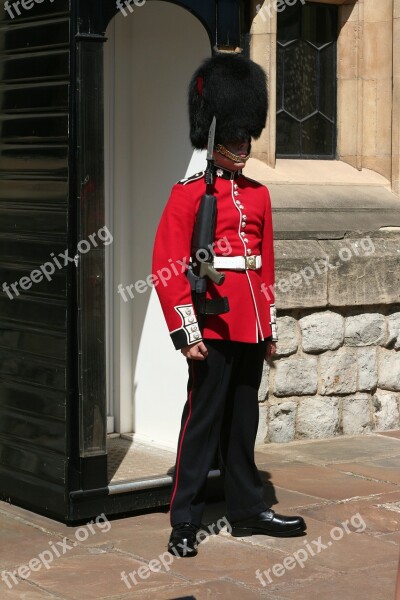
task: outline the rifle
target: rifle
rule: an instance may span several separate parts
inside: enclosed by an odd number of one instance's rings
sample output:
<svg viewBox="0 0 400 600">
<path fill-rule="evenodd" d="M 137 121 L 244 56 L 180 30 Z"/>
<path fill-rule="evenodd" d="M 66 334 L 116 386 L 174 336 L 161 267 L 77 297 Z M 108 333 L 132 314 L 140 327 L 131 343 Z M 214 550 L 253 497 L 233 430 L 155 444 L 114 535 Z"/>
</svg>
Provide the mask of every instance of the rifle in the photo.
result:
<svg viewBox="0 0 400 600">
<path fill-rule="evenodd" d="M 216 119 L 214 115 L 209 132 L 207 158 L 207 167 L 205 173 L 206 192 L 201 199 L 193 231 L 191 250 L 192 262 L 187 272 L 187 276 L 191 285 L 193 302 L 198 319 L 199 329 L 203 331 L 206 314 L 221 314 L 229 311 L 229 303 L 227 297 L 212 299 L 206 299 L 207 277 L 217 285 L 221 285 L 225 278 L 225 274 L 218 272 L 212 265 L 214 255 L 212 251 L 215 235 L 217 211 L 217 200 L 214 194 L 214 174 L 213 170 L 214 162 L 213 154 L 216 124 Z"/>
</svg>

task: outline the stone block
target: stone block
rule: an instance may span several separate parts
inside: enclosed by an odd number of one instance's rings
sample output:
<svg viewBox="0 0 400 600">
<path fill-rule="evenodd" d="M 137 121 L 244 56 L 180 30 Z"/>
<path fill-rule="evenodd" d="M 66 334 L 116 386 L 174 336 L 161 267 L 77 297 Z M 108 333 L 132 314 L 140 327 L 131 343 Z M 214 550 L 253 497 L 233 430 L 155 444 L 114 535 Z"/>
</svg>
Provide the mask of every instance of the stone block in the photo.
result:
<svg viewBox="0 0 400 600">
<path fill-rule="evenodd" d="M 386 109 L 389 105 L 390 107 L 393 100 L 393 88 L 392 73 L 385 80 L 379 80 L 377 88 L 376 120 L 377 126 L 376 151 L 379 156 L 391 155 L 392 147 L 392 113 Z"/>
<path fill-rule="evenodd" d="M 395 350 L 400 350 L 400 312 L 397 312 L 387 316 L 387 335 L 386 346 L 393 346 Z"/>
<path fill-rule="evenodd" d="M 260 402 L 264 402 L 268 397 L 269 388 L 270 366 L 266 361 L 264 361 L 263 368 L 262 378 L 259 390 L 258 391 L 258 401 Z"/>
<path fill-rule="evenodd" d="M 357 351 L 358 373 L 358 391 L 367 391 L 372 390 L 377 386 L 378 376 L 377 353 L 377 347 L 368 347 L 366 348 L 359 348 Z"/>
<path fill-rule="evenodd" d="M 390 155 L 384 156 L 378 156 L 375 150 L 375 154 L 369 155 L 364 154 L 362 157 L 362 163 L 363 169 L 371 170 L 376 172 L 380 174 L 388 180 L 390 181 L 391 177 L 392 160 Z M 390 221 L 387 222 L 390 224 Z"/>
<path fill-rule="evenodd" d="M 356 79 L 339 79 L 338 84 L 338 151 L 341 158 L 345 156 L 357 156 L 357 120 L 353 117 L 358 111 L 358 83 Z"/>
<path fill-rule="evenodd" d="M 316 393 L 318 384 L 317 358 L 295 358 L 279 360 L 276 364 L 275 387 L 274 395 L 278 396 L 296 396 Z"/>
<path fill-rule="evenodd" d="M 363 155 L 370 156 L 374 156 L 376 152 L 377 124 L 377 87 L 378 83 L 375 76 L 371 75 L 367 75 L 362 88 L 363 106 L 366 111 L 362 113 L 363 121 L 363 130 L 362 147 Z"/>
<path fill-rule="evenodd" d="M 340 29 L 338 41 L 338 60 L 337 71 L 339 79 L 356 79 L 357 75 L 357 56 L 359 32 L 359 28 L 354 21 L 346 21 Z M 353 117 L 353 122 L 356 121 Z"/>
<path fill-rule="evenodd" d="M 343 154 L 339 151 L 338 150 L 339 153 L 340 161 L 348 164 L 354 168 L 357 168 L 357 156 L 358 155 L 354 154 L 349 155 L 348 153 Z"/>
<path fill-rule="evenodd" d="M 362 75 L 364 79 L 371 79 L 378 80 L 391 76 L 392 62 L 392 19 L 384 21 L 364 23 L 363 38 L 363 50 Z"/>
<path fill-rule="evenodd" d="M 299 344 L 299 338 L 297 322 L 293 317 L 285 316 L 277 319 L 278 336 L 277 349 L 275 356 L 278 357 L 283 356 L 287 356 L 296 352 Z"/>
<path fill-rule="evenodd" d="M 260 0 L 255 5 L 260 7 L 253 19 L 250 32 L 253 37 L 255 35 L 276 34 L 277 26 L 277 13 L 274 9 L 272 3 L 268 0 Z"/>
<path fill-rule="evenodd" d="M 385 318 L 382 314 L 376 313 L 363 313 L 363 314 L 347 317 L 345 320 L 345 326 L 344 341 L 346 346 L 365 346 L 378 345 L 384 342 L 386 334 L 386 329 Z"/>
<path fill-rule="evenodd" d="M 320 371 L 321 395 L 341 393 L 352 393 L 356 392 L 357 386 L 357 360 L 354 350 L 342 347 L 337 351 L 329 351 L 320 356 Z"/>
<path fill-rule="evenodd" d="M 364 0 L 364 21 L 370 23 L 374 22 L 387 21 L 391 21 L 393 12 L 393 0 L 380 0 L 377 3 L 376 0 Z"/>
<path fill-rule="evenodd" d="M 323 306 L 327 306 L 327 283 L 326 254 L 321 248 L 318 242 L 314 240 L 276 240 L 274 245 L 275 261 L 275 286 L 276 304 L 281 310 L 285 309 Z"/>
<path fill-rule="evenodd" d="M 400 110 L 393 110 L 392 115 L 392 191 L 400 197 L 400 114 Z M 394 60 L 393 65 L 393 106 L 396 107 L 400 106 L 400 65 L 398 60 Z M 394 56 L 400 56 L 400 17 L 394 18 L 393 27 L 394 40 L 393 49 Z"/>
<path fill-rule="evenodd" d="M 336 265 L 335 269 L 330 269 L 328 274 L 329 282 L 329 292 L 328 305 L 335 306 L 348 306 L 378 304 L 389 304 L 398 303 L 399 299 L 400 280 L 399 257 L 399 238 L 397 234 L 392 236 L 375 238 L 366 237 L 356 240 L 346 239 L 345 244 L 343 240 L 321 240 L 320 244 L 330 257 L 330 263 Z M 344 247 L 348 248 L 347 252 L 342 251 Z"/>
<path fill-rule="evenodd" d="M 303 317 L 299 321 L 302 333 L 302 346 L 304 351 L 314 353 L 322 352 L 328 350 L 334 350 L 340 346 L 343 342 L 344 336 L 344 319 L 340 314 L 330 311 L 323 311 Z"/>
<path fill-rule="evenodd" d="M 396 391 L 400 391 L 400 353 L 382 348 L 379 348 L 378 363 L 378 387 L 387 390 Z"/>
<path fill-rule="evenodd" d="M 257 433 L 255 443 L 255 445 L 262 445 L 266 443 L 267 436 L 268 430 L 268 408 L 267 403 L 262 403 L 264 404 L 259 404 L 259 421 Z"/>
<path fill-rule="evenodd" d="M 399 35 L 400 27 L 400 15 L 393 20 L 393 52 L 394 56 L 398 56 L 398 52 L 400 44 L 400 39 Z M 393 62 L 393 78 L 396 78 L 400 76 L 400 68 L 399 61 L 395 59 Z"/>
<path fill-rule="evenodd" d="M 270 442 L 274 442 L 283 443 L 292 441 L 295 437 L 296 410 L 297 406 L 296 402 L 292 401 L 285 401 L 280 403 L 271 405 L 269 408 L 269 417 L 268 438 Z"/>
<path fill-rule="evenodd" d="M 297 431 L 296 438 L 327 438 L 332 437 L 338 434 L 339 426 L 339 399 L 332 397 L 326 398 L 314 397 L 312 398 L 303 398 L 299 401 L 299 405 L 297 411 L 297 422 L 296 429 Z"/>
<path fill-rule="evenodd" d="M 370 396 L 366 394 L 355 396 L 350 396 L 342 399 L 342 426 L 343 434 L 348 435 L 353 435 L 371 430 L 371 417 Z"/>
<path fill-rule="evenodd" d="M 399 405 L 398 407 L 399 394 L 387 392 L 381 390 L 377 390 L 373 397 L 372 403 L 374 412 L 373 417 L 376 432 L 377 431 L 381 431 L 389 429 L 394 429 L 399 427 Z"/>
</svg>

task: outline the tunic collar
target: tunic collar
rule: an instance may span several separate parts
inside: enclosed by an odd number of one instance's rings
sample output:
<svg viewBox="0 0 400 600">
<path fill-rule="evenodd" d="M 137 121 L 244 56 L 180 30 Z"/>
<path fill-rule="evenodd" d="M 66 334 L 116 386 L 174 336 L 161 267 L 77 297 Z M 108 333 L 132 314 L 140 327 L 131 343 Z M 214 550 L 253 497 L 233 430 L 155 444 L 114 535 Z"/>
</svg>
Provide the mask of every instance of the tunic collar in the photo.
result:
<svg viewBox="0 0 400 600">
<path fill-rule="evenodd" d="M 242 170 L 231 171 L 227 169 L 214 165 L 214 176 L 215 176 L 230 180 L 236 179 L 242 174 Z"/>
</svg>

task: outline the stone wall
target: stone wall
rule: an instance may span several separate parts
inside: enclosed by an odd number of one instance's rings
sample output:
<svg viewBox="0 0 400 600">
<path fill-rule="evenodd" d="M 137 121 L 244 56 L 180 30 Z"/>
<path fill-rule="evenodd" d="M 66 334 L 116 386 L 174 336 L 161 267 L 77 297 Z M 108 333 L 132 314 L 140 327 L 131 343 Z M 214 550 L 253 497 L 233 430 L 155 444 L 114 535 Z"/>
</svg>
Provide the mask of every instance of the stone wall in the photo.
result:
<svg viewBox="0 0 400 600">
<path fill-rule="evenodd" d="M 277 352 L 269 365 L 265 364 L 263 378 L 259 393 L 260 407 L 260 422 L 256 443 L 289 441 L 304 438 L 321 438 L 400 428 L 400 237 L 399 233 L 361 232 L 336 240 L 275 240 L 275 297 L 278 319 L 278 335 Z"/>
<path fill-rule="evenodd" d="M 400 305 L 396 307 L 379 306 L 351 309 L 312 311 L 287 311 L 285 315 L 278 318 L 279 341 L 277 345 L 277 351 L 271 366 L 265 365 L 263 385 L 260 391 L 261 424 L 258 441 L 283 442 L 304 438 L 323 438 L 346 434 L 357 434 L 366 431 L 380 431 L 399 427 L 400 395 Z"/>
</svg>

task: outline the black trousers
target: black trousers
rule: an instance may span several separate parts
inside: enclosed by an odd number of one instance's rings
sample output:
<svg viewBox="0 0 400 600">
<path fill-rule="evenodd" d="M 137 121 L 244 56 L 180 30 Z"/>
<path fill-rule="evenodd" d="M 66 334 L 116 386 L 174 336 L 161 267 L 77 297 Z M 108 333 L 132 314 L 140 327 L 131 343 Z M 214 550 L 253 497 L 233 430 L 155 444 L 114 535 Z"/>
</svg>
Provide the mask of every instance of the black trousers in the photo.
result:
<svg viewBox="0 0 400 600">
<path fill-rule="evenodd" d="M 200 526 L 205 503 L 205 492 L 208 472 L 212 468 L 215 455 L 219 454 L 223 479 L 228 519 L 233 521 L 252 516 L 268 508 L 263 499 L 263 487 L 254 459 L 254 447 L 259 421 L 258 392 L 261 380 L 267 340 L 256 343 L 247 343 L 204 339 L 209 354 L 205 360 L 187 359 L 189 374 L 187 389 L 188 395 L 183 410 L 177 448 L 177 454 L 170 503 L 170 521 L 172 527 L 180 522 L 190 522 Z"/>
</svg>

